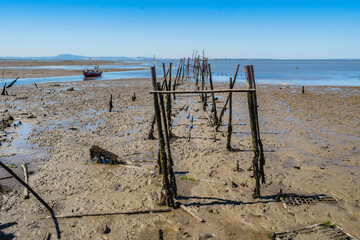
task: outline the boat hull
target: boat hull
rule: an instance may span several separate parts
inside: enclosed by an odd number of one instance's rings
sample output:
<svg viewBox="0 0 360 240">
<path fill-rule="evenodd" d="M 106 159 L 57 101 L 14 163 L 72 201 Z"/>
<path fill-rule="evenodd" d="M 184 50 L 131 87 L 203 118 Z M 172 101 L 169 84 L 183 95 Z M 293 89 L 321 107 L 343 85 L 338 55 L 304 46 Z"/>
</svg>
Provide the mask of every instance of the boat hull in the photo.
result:
<svg viewBox="0 0 360 240">
<path fill-rule="evenodd" d="M 102 72 L 83 72 L 83 75 L 86 77 L 97 77 L 102 75 Z"/>
</svg>

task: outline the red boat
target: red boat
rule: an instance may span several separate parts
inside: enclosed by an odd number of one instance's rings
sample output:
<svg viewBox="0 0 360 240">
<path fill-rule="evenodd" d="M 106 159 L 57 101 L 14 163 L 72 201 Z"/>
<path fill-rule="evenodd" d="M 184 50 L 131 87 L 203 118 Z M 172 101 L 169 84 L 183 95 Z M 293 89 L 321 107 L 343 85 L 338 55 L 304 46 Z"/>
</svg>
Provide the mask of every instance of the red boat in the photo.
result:
<svg viewBox="0 0 360 240">
<path fill-rule="evenodd" d="M 99 66 L 95 66 L 94 69 L 88 69 L 85 71 L 84 69 L 83 74 L 86 77 L 97 77 L 102 75 L 102 71 L 99 68 Z"/>
</svg>

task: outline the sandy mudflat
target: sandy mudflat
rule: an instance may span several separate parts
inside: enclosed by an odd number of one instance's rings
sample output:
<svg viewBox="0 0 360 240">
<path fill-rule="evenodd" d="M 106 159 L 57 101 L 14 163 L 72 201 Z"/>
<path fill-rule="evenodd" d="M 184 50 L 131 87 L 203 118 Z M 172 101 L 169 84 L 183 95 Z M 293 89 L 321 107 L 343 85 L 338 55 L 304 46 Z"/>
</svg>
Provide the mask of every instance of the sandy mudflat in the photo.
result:
<svg viewBox="0 0 360 240">
<path fill-rule="evenodd" d="M 0 61 L 0 79 L 5 78 L 3 79 L 24 78 L 32 78 L 49 77 L 62 76 L 81 75 L 83 70 L 75 70 L 53 69 L 33 69 L 11 68 L 12 67 L 27 67 L 50 66 L 61 66 L 82 65 L 86 66 L 103 65 L 136 65 L 137 63 L 120 62 L 108 61 Z M 100 68 L 104 72 L 118 72 L 122 71 L 143 70 L 144 68 L 139 65 L 139 68 L 126 69 L 122 69 L 110 68 L 106 69 Z M 7 67 L 2 69 L 1 67 Z"/>
<path fill-rule="evenodd" d="M 171 143 L 176 175 L 216 181 L 225 181 L 228 185 L 177 179 L 179 200 L 206 221 L 201 223 L 179 209 L 166 213 L 58 219 L 62 239 L 158 239 L 158 230 L 163 229 L 165 239 L 267 239 L 268 233 L 294 229 L 330 220 L 355 237 L 360 239 L 360 92 L 360 88 L 350 87 L 306 87 L 306 93 L 301 95 L 301 88 L 293 86 L 258 85 L 258 97 L 260 124 L 266 159 L 265 171 L 267 183 L 261 187 L 262 199 L 252 200 L 254 182 L 248 169 L 252 159 L 250 131 L 245 94 L 234 94 L 233 131 L 232 146 L 242 151 L 229 153 L 226 149 L 226 125 L 221 128 L 214 143 L 213 132 L 197 95 L 177 97 L 173 109 L 175 116 L 173 132 L 176 136 Z M 10 143 L 2 142 L 1 152 L 23 154 L 20 160 L 16 156 L 0 158 L 5 164 L 15 163 L 19 174 L 21 161 L 29 161 L 35 173 L 30 176 L 30 184 L 54 209 L 57 215 L 113 212 L 157 208 L 156 202 L 161 183 L 156 175 L 151 172 L 155 169 L 157 156 L 157 140 L 146 140 L 153 114 L 152 96 L 148 93 L 151 88 L 150 79 L 120 80 L 38 84 L 39 90 L 33 85 L 15 86 L 9 89 L 10 96 L 1 96 L 1 115 L 11 114 L 15 119 L 24 122 L 21 127 L 6 129 Z M 32 196 L 29 200 L 22 201 L 22 188 L 14 185 L 13 180 L 1 180 L 2 192 L 0 196 L 1 224 L 0 235 L 15 236 L 19 239 L 44 239 L 50 232 L 54 240 L 56 236 L 53 220 L 41 218 L 48 215 L 45 208 Z M 311 195 L 324 194 L 336 197 L 339 203 L 323 203 L 284 208 L 282 204 L 273 200 L 281 188 L 284 192 Z M 119 165 L 108 166 L 91 162 L 88 151 L 92 145 L 97 145 L 118 155 L 124 159 L 138 164 L 144 168 L 132 168 Z M 191 142 L 187 140 L 190 121 L 189 114 L 195 118 Z M 107 111 L 110 94 L 114 97 L 114 112 Z M 218 106 L 222 107 L 226 94 L 219 94 Z M 185 89 L 194 88 L 193 83 L 189 82 L 180 87 Z M 233 171 L 239 159 L 241 172 Z M 0 168 L 0 178 L 9 175 Z M 111 230 L 108 234 L 102 233 L 105 225 Z M 15 152 L 18 146 L 26 148 L 21 153 Z M 131 101 L 131 95 L 135 92 L 137 97 L 136 101 Z M 191 106 L 186 110 L 178 111 L 186 104 Z M 10 191 L 6 186 L 14 186 Z M 75 91 L 66 91 L 72 87 Z M 225 114 L 224 123 L 228 120 Z"/>
</svg>

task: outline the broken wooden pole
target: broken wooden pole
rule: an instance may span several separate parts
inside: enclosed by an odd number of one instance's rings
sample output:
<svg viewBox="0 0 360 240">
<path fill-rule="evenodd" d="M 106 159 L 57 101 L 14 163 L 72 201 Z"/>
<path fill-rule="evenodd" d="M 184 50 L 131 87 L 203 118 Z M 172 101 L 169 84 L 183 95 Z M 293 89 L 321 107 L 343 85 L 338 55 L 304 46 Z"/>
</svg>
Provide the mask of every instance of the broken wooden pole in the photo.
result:
<svg viewBox="0 0 360 240">
<path fill-rule="evenodd" d="M 7 91 L 6 90 L 6 82 L 3 87 L 3 89 L 1 95 L 8 95 Z"/>
<path fill-rule="evenodd" d="M 2 167 L 8 172 L 18 181 L 32 193 L 47 209 L 53 215 L 54 213 L 52 209 L 37 193 L 27 184 L 20 178 L 10 169 L 4 164 L 0 161 L 0 166 Z"/>
<path fill-rule="evenodd" d="M 154 108 L 156 116 L 157 128 L 158 128 L 159 148 L 159 152 L 160 160 L 163 176 L 163 184 L 161 194 L 161 198 L 159 202 L 160 206 L 165 204 L 170 207 L 174 207 L 174 200 L 169 181 L 168 177 L 167 156 L 166 158 L 164 137 L 162 129 L 161 117 L 159 103 L 158 98 L 158 94 L 153 94 L 154 100 Z M 155 67 L 150 67 L 152 82 L 153 88 L 155 91 L 157 90 L 156 71 Z"/>
<path fill-rule="evenodd" d="M 17 78 L 10 83 L 6 88 L 9 88 L 13 86 L 19 78 L 18 76 Z"/>
<path fill-rule="evenodd" d="M 28 170 L 26 162 L 25 164 L 24 162 L 21 166 L 24 172 L 24 179 L 26 184 L 29 184 L 28 175 Z M 23 199 L 26 200 L 24 199 L 29 199 L 29 191 L 25 186 L 24 191 L 24 195 Z"/>
<path fill-rule="evenodd" d="M 111 93 L 109 104 L 109 112 L 111 112 L 113 108 L 112 95 Z"/>
<path fill-rule="evenodd" d="M 227 150 L 232 151 L 231 143 L 232 127 L 232 94 L 230 91 L 229 96 L 229 113 L 228 128 L 227 143 L 227 147 L 226 145 Z M 233 86 L 232 83 L 232 79 L 230 76 L 229 81 L 229 85 L 231 90 Z"/>
<path fill-rule="evenodd" d="M 229 98 L 230 94 L 227 98 L 225 103 L 219 116 L 216 128 L 216 130 L 217 132 L 222 121 L 223 114 L 225 113 L 226 107 L 229 101 Z M 234 79 L 232 85 L 233 86 L 235 86 L 236 78 L 237 78 L 238 70 L 240 66 L 240 64 L 238 64 L 236 70 L 234 77 Z"/>
<path fill-rule="evenodd" d="M 191 120 L 191 124 L 189 129 L 188 138 L 188 142 L 190 142 L 191 138 L 191 131 L 193 128 L 193 122 L 194 120 L 192 115 Z"/>
<path fill-rule="evenodd" d="M 139 214 L 156 213 L 171 212 L 171 209 L 167 208 L 161 208 L 157 209 L 148 209 L 138 210 L 134 210 L 119 212 L 101 213 L 94 213 L 84 214 L 66 215 L 62 215 L 56 217 L 58 218 L 75 218 L 90 217 L 105 216 L 124 215 L 134 215 Z M 51 217 L 45 217 L 45 219 L 49 219 Z"/>
<path fill-rule="evenodd" d="M 180 208 L 186 212 L 191 216 L 200 222 L 204 222 L 206 221 L 202 218 L 201 218 L 198 216 L 187 207 L 183 205 L 180 205 Z"/>
<path fill-rule="evenodd" d="M 260 181 L 259 160 L 259 152 L 258 141 L 256 125 L 256 121 L 255 106 L 253 94 L 252 92 L 247 93 L 248 106 L 250 123 L 252 139 L 252 143 L 254 155 L 252 163 L 253 174 L 255 179 L 255 187 L 253 195 L 253 198 L 260 198 Z M 251 79 L 251 66 L 245 66 L 244 69 L 245 70 L 246 86 L 248 89 L 252 88 L 253 83 Z"/>
<path fill-rule="evenodd" d="M 217 112 L 215 97 L 215 94 L 213 93 L 211 93 L 212 97 L 212 107 L 211 112 L 213 113 L 214 119 L 213 117 L 214 121 L 213 121 L 216 125 L 218 121 Z M 211 70 L 210 64 L 208 64 L 209 72 L 209 76 L 210 86 L 211 90 L 214 90 L 213 86 Z"/>
<path fill-rule="evenodd" d="M 164 238 L 163 237 L 163 233 L 162 229 L 159 229 L 159 240 L 163 240 Z"/>
</svg>

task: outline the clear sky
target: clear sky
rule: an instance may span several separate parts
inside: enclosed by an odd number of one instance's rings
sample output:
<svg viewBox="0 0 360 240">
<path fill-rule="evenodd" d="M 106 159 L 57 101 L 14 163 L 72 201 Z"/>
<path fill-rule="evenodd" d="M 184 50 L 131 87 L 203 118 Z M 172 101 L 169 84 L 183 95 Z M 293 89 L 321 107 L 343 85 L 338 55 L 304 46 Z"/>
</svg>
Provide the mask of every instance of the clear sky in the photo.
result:
<svg viewBox="0 0 360 240">
<path fill-rule="evenodd" d="M 91 0 L 35 1 L 0 0 L 0 56 L 52 56 L 65 53 L 88 56 L 125 56 L 129 57 L 144 56 L 153 56 L 173 58 L 191 56 L 194 49 L 205 50 L 206 55 L 212 58 L 294 58 L 298 59 L 327 58 L 360 58 L 360 0 L 325 1 L 291 0 L 268 1 L 264 0 L 230 1 L 226 0 L 208 1 L 185 0 L 179 1 L 145 1 Z"/>
</svg>

